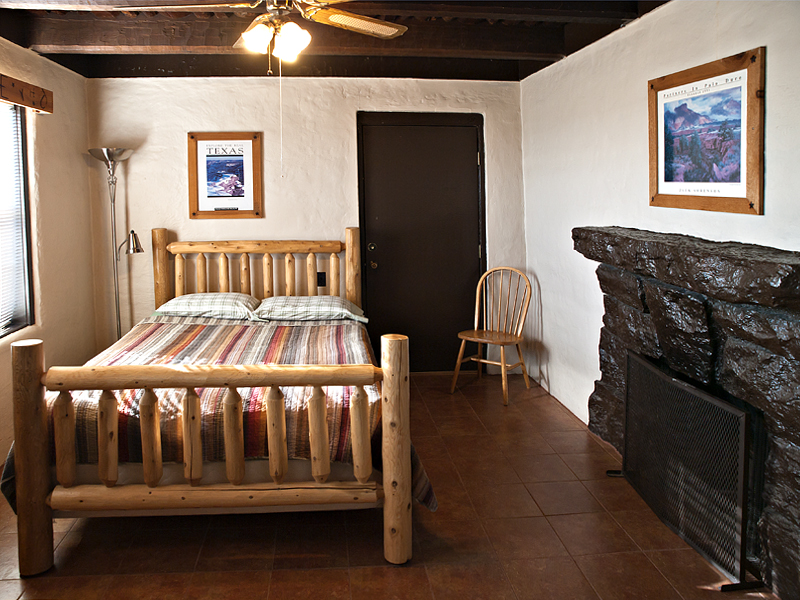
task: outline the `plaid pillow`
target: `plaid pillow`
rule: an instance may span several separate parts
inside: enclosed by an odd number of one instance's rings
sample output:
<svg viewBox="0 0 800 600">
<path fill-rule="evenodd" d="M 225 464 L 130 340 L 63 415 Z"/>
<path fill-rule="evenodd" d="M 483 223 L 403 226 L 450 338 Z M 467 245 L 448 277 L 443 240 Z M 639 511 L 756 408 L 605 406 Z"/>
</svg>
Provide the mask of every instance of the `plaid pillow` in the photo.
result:
<svg viewBox="0 0 800 600">
<path fill-rule="evenodd" d="M 253 311 L 259 306 L 259 301 L 252 296 L 240 293 L 197 293 L 180 296 L 169 301 L 157 309 L 156 314 L 177 316 L 210 317 L 225 319 L 252 319 Z"/>
<path fill-rule="evenodd" d="M 281 296 L 264 299 L 255 312 L 257 319 L 273 321 L 306 321 L 350 319 L 364 323 L 368 321 L 361 309 L 346 299 L 336 296 L 313 296 L 309 297 L 295 296 Z"/>
</svg>

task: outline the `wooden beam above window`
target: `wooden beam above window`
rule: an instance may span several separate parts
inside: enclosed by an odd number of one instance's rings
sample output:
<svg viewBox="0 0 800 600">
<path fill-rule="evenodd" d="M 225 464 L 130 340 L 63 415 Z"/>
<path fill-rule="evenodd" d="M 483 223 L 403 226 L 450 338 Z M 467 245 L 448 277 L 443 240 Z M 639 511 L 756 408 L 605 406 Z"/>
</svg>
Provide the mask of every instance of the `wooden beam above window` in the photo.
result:
<svg viewBox="0 0 800 600">
<path fill-rule="evenodd" d="M 38 112 L 44 112 L 50 114 L 53 112 L 53 92 L 44 88 L 16 79 L 6 75 L 0 74 L 0 100 L 8 103 L 30 108 Z"/>
</svg>

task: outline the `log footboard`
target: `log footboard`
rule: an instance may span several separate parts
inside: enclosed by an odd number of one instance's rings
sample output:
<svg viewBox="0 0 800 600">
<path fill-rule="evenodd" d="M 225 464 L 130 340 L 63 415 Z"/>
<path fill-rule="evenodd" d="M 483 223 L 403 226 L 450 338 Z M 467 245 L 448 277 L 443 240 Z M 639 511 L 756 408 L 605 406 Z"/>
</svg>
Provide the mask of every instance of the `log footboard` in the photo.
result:
<svg viewBox="0 0 800 600">
<path fill-rule="evenodd" d="M 266 507 L 311 508 L 327 505 L 372 505 L 384 500 L 384 554 L 387 561 L 399 565 L 411 559 L 411 455 L 409 421 L 409 380 L 408 337 L 388 334 L 382 338 L 381 368 L 365 365 L 319 366 L 118 366 L 45 368 L 42 340 L 26 340 L 12 344 L 16 482 L 20 575 L 29 576 L 44 572 L 53 565 L 52 523 L 53 509 L 91 517 L 92 512 L 120 511 L 124 514 L 179 514 L 185 512 L 263 512 Z M 287 459 L 286 430 L 281 385 L 314 386 L 310 409 L 313 482 L 283 483 Z M 241 405 L 236 387 L 270 387 L 267 404 L 270 482 L 242 483 L 244 464 Z M 229 391 L 225 399 L 226 472 L 230 483 L 203 485 L 198 402 L 196 387 L 226 387 Z M 355 482 L 326 481 L 330 471 L 323 385 L 356 386 L 351 408 L 354 469 Z M 116 389 L 145 389 L 142 414 L 142 449 L 145 484 L 117 485 Z M 75 485 L 74 411 L 70 391 L 83 389 L 102 390 L 98 434 L 99 476 L 104 485 Z M 158 486 L 162 473 L 158 402 L 152 388 L 186 388 L 183 416 L 184 474 L 187 484 Z M 366 400 L 362 387 L 382 380 L 382 485 L 368 480 L 372 468 Z M 54 414 L 57 485 L 53 490 L 47 435 L 45 389 L 59 391 Z"/>
</svg>

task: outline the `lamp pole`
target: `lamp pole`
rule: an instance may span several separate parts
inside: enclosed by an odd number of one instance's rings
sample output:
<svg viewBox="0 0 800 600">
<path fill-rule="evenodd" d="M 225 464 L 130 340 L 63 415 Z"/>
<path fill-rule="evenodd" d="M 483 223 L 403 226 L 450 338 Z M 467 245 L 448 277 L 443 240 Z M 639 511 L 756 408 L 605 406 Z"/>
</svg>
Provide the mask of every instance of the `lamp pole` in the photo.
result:
<svg viewBox="0 0 800 600">
<path fill-rule="evenodd" d="M 121 148 L 94 148 L 89 150 L 90 154 L 95 158 L 102 161 L 106 164 L 108 175 L 107 179 L 111 206 L 111 217 L 113 265 L 115 300 L 116 330 L 116 339 L 119 340 L 121 336 L 120 304 L 118 271 L 119 251 L 117 244 L 115 204 L 115 196 L 117 179 L 115 173 L 118 163 L 127 160 L 132 154 L 134 150 Z"/>
</svg>

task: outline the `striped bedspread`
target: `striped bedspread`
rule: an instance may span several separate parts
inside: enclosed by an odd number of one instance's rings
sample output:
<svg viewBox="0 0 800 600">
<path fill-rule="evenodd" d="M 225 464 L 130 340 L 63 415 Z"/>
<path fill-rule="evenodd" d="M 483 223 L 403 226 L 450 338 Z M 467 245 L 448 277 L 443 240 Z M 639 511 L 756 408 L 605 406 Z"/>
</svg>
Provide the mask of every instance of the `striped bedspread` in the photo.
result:
<svg viewBox="0 0 800 600">
<path fill-rule="evenodd" d="M 86 365 L 117 365 L 326 364 L 376 364 L 364 324 L 353 321 L 271 322 L 153 315 L 138 324 L 118 342 L 91 360 Z M 325 387 L 331 461 L 352 462 L 349 405 L 353 387 Z M 262 388 L 237 388 L 243 400 L 245 458 L 262 458 L 268 456 L 266 401 L 267 390 Z M 290 458 L 310 459 L 307 410 L 312 388 L 281 387 L 285 397 L 288 453 Z M 142 390 L 123 390 L 116 393 L 119 413 L 119 462 L 138 462 L 142 461 L 139 409 Z M 223 399 L 226 389 L 197 388 L 202 404 L 203 457 L 205 461 L 224 461 Z M 97 402 L 101 392 L 73 392 L 76 420 L 76 449 L 78 463 L 97 463 Z M 182 462 L 182 432 L 180 415 L 184 390 L 157 389 L 161 419 L 162 458 L 166 462 Z M 412 493 L 417 500 L 432 510 L 436 510 L 437 502 L 424 468 L 412 447 Z M 380 469 L 380 395 L 377 386 L 367 386 L 374 466 Z M 13 446 L 6 462 L 0 487 L 13 508 L 15 504 Z M 58 394 L 47 393 L 51 454 L 54 458 L 52 406 Z"/>
<path fill-rule="evenodd" d="M 153 316 L 139 323 L 117 343 L 91 360 L 86 365 L 134 365 L 341 364 L 375 364 L 364 325 L 353 321 L 277 322 L 263 323 L 250 321 L 168 316 Z M 268 456 L 266 400 L 268 388 L 238 388 L 243 403 L 245 458 L 261 458 Z M 353 387 L 325 387 L 331 461 L 351 462 L 349 403 Z M 223 401 L 226 388 L 197 388 L 202 404 L 203 457 L 204 461 L 224 461 Z M 307 411 L 312 388 L 282 387 L 285 397 L 288 451 L 289 458 L 310 458 Z M 182 430 L 180 417 L 185 389 L 157 389 L 161 419 L 162 457 L 165 462 L 182 462 Z M 142 462 L 139 422 L 139 403 L 144 390 L 124 390 L 117 393 L 119 417 L 119 462 Z M 99 391 L 72 393 L 76 415 L 76 443 L 79 463 L 97 462 L 96 420 Z M 377 386 L 368 386 L 370 432 L 374 434 L 380 422 L 380 398 Z M 51 406 L 58 394 L 48 394 L 48 402 Z"/>
</svg>

